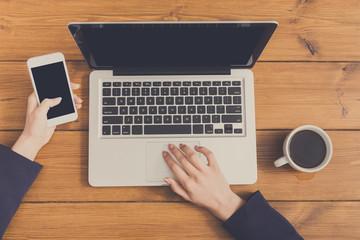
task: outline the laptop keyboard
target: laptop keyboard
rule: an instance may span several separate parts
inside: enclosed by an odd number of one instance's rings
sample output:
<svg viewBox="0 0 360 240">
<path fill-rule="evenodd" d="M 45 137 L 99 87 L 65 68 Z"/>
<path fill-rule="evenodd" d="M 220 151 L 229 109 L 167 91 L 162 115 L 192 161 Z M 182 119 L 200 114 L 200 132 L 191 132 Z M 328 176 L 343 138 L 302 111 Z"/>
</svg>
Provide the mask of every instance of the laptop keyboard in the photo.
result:
<svg viewBox="0 0 360 240">
<path fill-rule="evenodd" d="M 101 135 L 104 137 L 128 137 L 134 135 L 152 136 L 177 135 L 216 136 L 233 135 L 240 136 L 244 135 L 243 110 L 243 95 L 242 91 L 243 85 L 243 80 L 227 80 L 221 81 L 217 80 L 207 81 L 120 81 L 103 79 L 100 84 L 102 84 L 102 130 Z"/>
</svg>

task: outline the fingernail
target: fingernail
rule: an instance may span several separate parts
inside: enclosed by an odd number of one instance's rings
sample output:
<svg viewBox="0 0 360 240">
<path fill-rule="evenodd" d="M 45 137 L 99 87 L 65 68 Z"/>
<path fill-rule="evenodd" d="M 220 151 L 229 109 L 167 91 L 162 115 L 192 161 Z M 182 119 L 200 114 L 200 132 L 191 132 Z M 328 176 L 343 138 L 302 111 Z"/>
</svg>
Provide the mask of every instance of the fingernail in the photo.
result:
<svg viewBox="0 0 360 240">
<path fill-rule="evenodd" d="M 166 178 L 164 178 L 164 181 L 169 185 L 170 185 L 170 181 Z"/>
<path fill-rule="evenodd" d="M 77 84 L 76 82 L 76 87 L 80 87 L 81 85 L 82 84 Z"/>
<path fill-rule="evenodd" d="M 62 99 L 62 97 L 59 97 L 55 100 L 61 101 Z"/>
<path fill-rule="evenodd" d="M 184 145 L 185 144 L 179 144 L 179 146 L 181 149 Z"/>
<path fill-rule="evenodd" d="M 173 149 L 174 147 L 174 145 L 173 144 L 169 144 L 169 149 Z"/>
<path fill-rule="evenodd" d="M 80 103 L 84 102 L 83 101 L 83 100 L 79 98 Z"/>
<path fill-rule="evenodd" d="M 194 148 L 199 148 L 199 146 L 197 145 L 195 145 Z"/>
<path fill-rule="evenodd" d="M 162 154 L 163 157 L 165 157 L 169 154 L 165 151 L 163 151 Z"/>
</svg>

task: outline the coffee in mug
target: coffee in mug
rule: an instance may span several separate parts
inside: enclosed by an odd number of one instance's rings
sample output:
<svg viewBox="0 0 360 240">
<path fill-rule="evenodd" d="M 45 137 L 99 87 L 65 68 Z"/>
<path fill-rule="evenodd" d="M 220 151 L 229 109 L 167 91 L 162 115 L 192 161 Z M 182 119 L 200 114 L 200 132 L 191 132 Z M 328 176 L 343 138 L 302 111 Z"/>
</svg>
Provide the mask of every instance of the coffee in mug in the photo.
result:
<svg viewBox="0 0 360 240">
<path fill-rule="evenodd" d="M 283 148 L 284 156 L 275 161 L 274 163 L 277 168 L 287 163 L 297 170 L 305 172 L 314 172 L 318 171 L 322 169 L 327 165 L 331 158 L 332 154 L 332 144 L 330 139 L 326 132 L 319 128 L 315 126 L 309 125 L 305 125 L 295 129 L 290 133 L 289 133 L 284 142 Z"/>
</svg>

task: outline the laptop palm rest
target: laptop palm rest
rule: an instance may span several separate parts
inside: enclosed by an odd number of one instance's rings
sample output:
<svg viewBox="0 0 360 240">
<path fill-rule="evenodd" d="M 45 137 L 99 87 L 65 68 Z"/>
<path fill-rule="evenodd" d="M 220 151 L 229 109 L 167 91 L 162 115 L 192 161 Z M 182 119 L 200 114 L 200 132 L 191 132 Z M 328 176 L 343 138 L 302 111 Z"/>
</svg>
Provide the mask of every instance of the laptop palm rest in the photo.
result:
<svg viewBox="0 0 360 240">
<path fill-rule="evenodd" d="M 186 144 L 193 149 L 195 145 L 200 145 L 200 141 L 194 141 L 188 142 L 184 142 L 150 142 L 146 143 L 146 181 L 153 182 L 163 182 L 165 177 L 170 177 L 175 178 L 174 174 L 170 170 L 162 156 L 162 151 L 166 151 L 170 153 L 167 145 L 171 143 L 178 147 L 180 143 Z M 177 160 L 172 156 L 175 161 Z"/>
</svg>

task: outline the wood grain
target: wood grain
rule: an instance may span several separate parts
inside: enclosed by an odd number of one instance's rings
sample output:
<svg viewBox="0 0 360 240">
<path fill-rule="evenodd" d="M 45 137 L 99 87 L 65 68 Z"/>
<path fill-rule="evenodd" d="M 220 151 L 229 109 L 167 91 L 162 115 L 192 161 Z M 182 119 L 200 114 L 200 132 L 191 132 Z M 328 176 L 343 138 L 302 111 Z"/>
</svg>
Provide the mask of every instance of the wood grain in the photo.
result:
<svg viewBox="0 0 360 240">
<path fill-rule="evenodd" d="M 312 124 L 327 129 L 359 129 L 360 125 L 360 83 L 360 68 L 358 63 L 277 63 L 259 62 L 253 70 L 255 75 L 256 129 L 291 129 L 304 124 Z M 0 130 L 22 129 L 24 125 L 27 99 L 32 90 L 25 62 L 2 62 L 0 66 Z M 88 130 L 88 78 L 90 71 L 84 62 L 68 62 L 70 79 L 74 82 L 83 84 L 81 89 L 74 92 L 84 99 L 83 108 L 79 113 L 79 118 L 76 122 L 60 126 L 61 130 Z"/>
<path fill-rule="evenodd" d="M 3 240 L 49 239 L 159 239 L 231 239 L 230 235 L 225 231 L 218 220 L 205 210 L 187 203 L 63 203 L 46 203 L 42 204 L 22 204 L 19 210 L 5 235 Z M 345 239 L 349 240 L 358 239 L 360 232 L 360 224 L 358 220 L 360 216 L 360 202 L 275 202 L 270 204 L 288 219 L 305 239 L 327 240 L 332 239 Z"/>
<path fill-rule="evenodd" d="M 360 150 L 357 145 L 360 140 L 360 131 L 355 132 L 341 131 L 332 131 L 328 132 L 333 142 L 334 148 L 334 155 L 329 165 L 323 170 L 317 173 L 302 173 L 294 170 L 290 167 L 275 168 L 273 164 L 274 160 L 281 156 L 282 143 L 288 131 L 259 131 L 257 135 L 258 149 L 258 180 L 256 184 L 243 186 L 232 186 L 233 190 L 241 196 L 246 198 L 256 190 L 260 190 L 268 200 L 360 200 L 360 179 L 359 175 L 360 167 Z M 182 201 L 167 187 L 130 187 L 108 188 L 96 188 L 90 187 L 87 181 L 87 150 L 88 146 L 87 132 L 62 132 L 56 132 L 51 141 L 39 154 L 36 160 L 44 166 L 38 178 L 24 199 L 25 202 L 52 201 Z M 0 142 L 10 147 L 19 133 L 15 132 L 0 132 Z"/>
<path fill-rule="evenodd" d="M 76 47 L 66 27 L 69 22 L 93 21 L 227 21 L 274 20 L 279 22 L 279 28 L 262 55 L 260 60 L 292 61 L 296 60 L 347 61 L 358 61 L 360 57 L 360 42 L 355 40 L 360 38 L 360 17 L 358 13 L 360 9 L 359 2 L 355 0 L 335 1 L 330 0 L 322 1 L 283 0 L 263 1 L 236 1 L 230 0 L 218 1 L 214 0 L 202 1 L 183 0 L 179 1 L 171 0 L 154 0 L 149 3 L 145 3 L 140 0 L 132 0 L 114 1 L 110 0 L 100 1 L 93 0 L 77 1 L 75 5 L 72 0 L 54 1 L 45 1 L 38 0 L 28 1 L 13 0 L 0 2 L 0 60 L 24 60 L 30 57 L 57 51 L 63 52 L 67 59 L 84 59 Z"/>
</svg>

